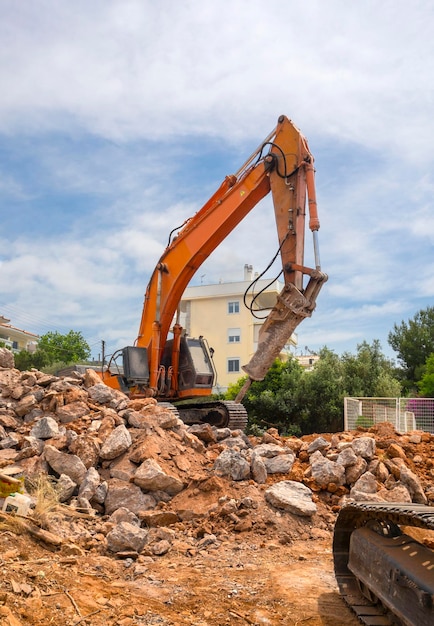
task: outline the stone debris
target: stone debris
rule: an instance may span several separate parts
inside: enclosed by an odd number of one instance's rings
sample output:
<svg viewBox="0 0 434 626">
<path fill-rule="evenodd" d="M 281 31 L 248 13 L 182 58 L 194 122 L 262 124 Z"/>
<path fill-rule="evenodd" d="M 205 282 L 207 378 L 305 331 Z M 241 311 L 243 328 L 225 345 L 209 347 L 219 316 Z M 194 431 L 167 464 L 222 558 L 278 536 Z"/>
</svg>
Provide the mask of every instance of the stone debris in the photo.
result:
<svg viewBox="0 0 434 626">
<path fill-rule="evenodd" d="M 316 534 L 331 530 L 338 509 L 348 501 L 372 501 L 430 503 L 434 501 L 434 435 L 418 431 L 400 436 L 390 425 L 380 424 L 370 430 L 284 438 L 273 427 L 261 437 L 247 437 L 244 433 L 205 424 L 187 426 L 166 405 L 160 405 L 153 399 L 129 400 L 123 393 L 105 386 L 95 372 L 60 378 L 37 371 L 21 372 L 15 369 L 8 350 L 0 349 L 0 472 L 23 477 L 28 491 L 42 473 L 49 476 L 55 487 L 59 500 L 71 509 L 101 522 L 93 533 L 77 523 L 77 534 L 91 545 L 95 542 L 112 554 L 147 554 L 151 557 L 165 555 L 178 540 L 186 541 L 185 533 L 199 545 L 221 540 L 221 532 L 255 532 L 261 534 L 272 528 L 288 537 L 293 532 Z M 62 534 L 59 518 L 54 513 L 47 522 L 48 528 Z"/>
<path fill-rule="evenodd" d="M 317 507 L 312 501 L 310 489 L 301 483 L 288 480 L 276 483 L 265 491 L 265 499 L 272 505 L 276 507 L 290 512 L 296 515 L 307 516 L 311 516 L 317 511 Z"/>
</svg>

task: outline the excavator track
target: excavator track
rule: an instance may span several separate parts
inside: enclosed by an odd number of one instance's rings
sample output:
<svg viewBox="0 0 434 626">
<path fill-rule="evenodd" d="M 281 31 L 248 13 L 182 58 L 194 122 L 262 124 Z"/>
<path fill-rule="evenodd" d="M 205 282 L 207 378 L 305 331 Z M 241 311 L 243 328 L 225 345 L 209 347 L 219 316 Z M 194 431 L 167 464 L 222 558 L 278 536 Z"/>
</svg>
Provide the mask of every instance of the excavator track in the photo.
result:
<svg viewBox="0 0 434 626">
<path fill-rule="evenodd" d="M 173 404 L 169 402 L 165 401 L 158 401 L 158 406 L 165 409 L 169 411 L 176 416 L 176 417 L 181 419 L 181 416 L 176 406 Z"/>
<path fill-rule="evenodd" d="M 356 614 L 361 622 L 367 626 L 428 626 L 434 624 L 434 552 L 401 531 L 401 527 L 415 527 L 427 530 L 434 530 L 434 507 L 417 504 L 378 503 L 365 502 L 350 504 L 341 509 L 335 525 L 333 548 L 334 568 L 340 594 Z"/>
<path fill-rule="evenodd" d="M 213 401 L 211 402 L 203 402 L 184 404 L 177 404 L 176 407 L 182 420 L 187 424 L 207 423 L 218 428 L 229 428 L 232 430 L 245 430 L 247 423 L 247 413 L 245 408 L 242 404 L 231 401 Z"/>
</svg>

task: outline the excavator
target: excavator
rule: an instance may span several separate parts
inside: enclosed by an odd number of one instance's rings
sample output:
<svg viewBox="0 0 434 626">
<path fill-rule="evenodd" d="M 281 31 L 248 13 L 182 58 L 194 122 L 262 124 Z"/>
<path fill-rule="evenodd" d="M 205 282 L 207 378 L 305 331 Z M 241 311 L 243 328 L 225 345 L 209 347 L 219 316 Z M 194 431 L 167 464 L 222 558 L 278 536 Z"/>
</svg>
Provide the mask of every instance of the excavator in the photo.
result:
<svg viewBox="0 0 434 626">
<path fill-rule="evenodd" d="M 273 130 L 235 174 L 226 176 L 220 186 L 199 211 L 170 233 L 169 242 L 154 270 L 147 286 L 137 339 L 134 344 L 116 352 L 100 375 L 108 386 L 122 390 L 132 398 L 153 397 L 174 411 L 188 424 L 205 422 L 218 427 L 244 428 L 247 422 L 247 414 L 241 402 L 252 381 L 262 380 L 300 321 L 312 315 L 319 291 L 328 278 L 321 270 L 318 241 L 319 224 L 314 177 L 314 161 L 306 139 L 290 119 L 282 114 Z M 260 330 L 257 349 L 243 369 L 248 375 L 246 383 L 234 401 L 208 401 L 216 378 L 216 374 L 206 339 L 187 337 L 180 323 L 180 302 L 185 289 L 201 264 L 255 206 L 271 191 L 278 238 L 278 253 L 282 264 L 283 288 Z M 315 268 L 304 266 L 305 223 L 307 211 L 309 215 L 309 227 L 313 234 L 313 255 Z"/>
<path fill-rule="evenodd" d="M 314 160 L 305 138 L 290 120 L 282 114 L 276 126 L 235 175 L 227 176 L 215 193 L 198 212 L 170 234 L 169 242 L 153 272 L 146 290 L 138 335 L 134 344 L 116 352 L 100 376 L 107 385 L 125 392 L 132 398 L 153 397 L 176 413 L 188 424 L 205 422 L 219 427 L 244 428 L 247 421 L 246 412 L 241 402 L 252 381 L 262 380 L 300 322 L 311 315 L 316 305 L 316 299 L 328 276 L 321 271 L 318 242 L 319 223 L 314 180 Z M 235 401 L 209 400 L 215 379 L 212 357 L 205 339 L 187 337 L 180 324 L 180 303 L 184 290 L 202 263 L 262 198 L 271 192 L 273 202 L 284 286 L 260 331 L 257 349 L 243 369 L 248 376 Z M 333 548 L 335 575 L 341 595 L 365 626 L 426 626 L 434 624 L 434 552 L 412 537 L 408 528 L 421 528 L 426 531 L 434 530 L 434 508 L 418 504 L 396 504 L 368 502 L 349 504 L 341 509 L 335 525 Z M 314 269 L 304 266 L 306 204 L 309 212 L 309 227 L 313 234 Z M 122 367 L 117 364 L 117 356 L 122 357 Z"/>
</svg>

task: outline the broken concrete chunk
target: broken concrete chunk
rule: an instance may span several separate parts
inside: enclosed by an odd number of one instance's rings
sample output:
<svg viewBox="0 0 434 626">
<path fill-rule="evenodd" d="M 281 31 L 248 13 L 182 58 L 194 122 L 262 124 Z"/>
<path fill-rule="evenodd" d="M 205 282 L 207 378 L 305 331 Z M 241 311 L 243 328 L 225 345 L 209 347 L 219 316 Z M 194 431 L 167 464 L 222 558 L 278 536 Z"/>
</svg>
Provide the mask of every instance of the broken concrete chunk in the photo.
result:
<svg viewBox="0 0 434 626">
<path fill-rule="evenodd" d="M 66 453 L 61 452 L 51 445 L 46 445 L 44 451 L 44 456 L 46 461 L 55 472 L 60 475 L 65 474 L 71 478 L 76 484 L 80 484 L 86 475 L 87 469 L 79 457 Z"/>
<path fill-rule="evenodd" d="M 138 553 L 142 551 L 147 542 L 148 531 L 128 522 L 123 521 L 118 524 L 108 533 L 106 538 L 107 544 L 107 548 L 114 553 L 132 550 Z"/>
<path fill-rule="evenodd" d="M 311 463 L 312 476 L 320 486 L 326 486 L 330 483 L 333 483 L 339 486 L 345 484 L 345 469 L 343 465 L 333 462 L 322 456 L 320 452 L 315 452 L 311 458 L 315 457 Z"/>
<path fill-rule="evenodd" d="M 183 482 L 177 478 L 169 475 L 163 471 L 159 464 L 153 459 L 146 459 L 138 468 L 134 477 L 133 482 L 145 491 L 154 492 L 160 490 L 172 495 L 179 493 L 183 488 Z"/>
<path fill-rule="evenodd" d="M 321 451 L 328 450 L 330 447 L 330 443 L 322 437 L 318 437 L 309 445 L 307 451 L 309 455 L 313 453 L 318 450 Z"/>
<path fill-rule="evenodd" d="M 157 501 L 151 494 L 145 494 L 137 485 L 116 479 L 111 479 L 107 482 L 108 486 L 107 493 L 104 503 L 106 515 L 111 515 L 117 508 L 124 507 L 136 514 L 140 511 L 147 510 L 155 508 Z"/>
<path fill-rule="evenodd" d="M 360 437 L 354 439 L 352 443 L 352 447 L 354 451 L 357 455 L 369 460 L 375 456 L 376 452 L 376 443 L 374 438 L 370 437 Z"/>
<path fill-rule="evenodd" d="M 268 503 L 277 508 L 287 511 L 296 515 L 309 517 L 316 513 L 317 508 L 312 499 L 312 492 L 308 487 L 301 483 L 294 481 L 281 481 L 271 486 L 265 493 L 265 498 Z"/>
<path fill-rule="evenodd" d="M 237 481 L 248 479 L 250 475 L 250 463 L 243 457 L 239 451 L 226 448 L 219 456 L 216 460 L 214 466 L 215 471 L 218 476 L 226 476 L 232 478 L 232 480 Z"/>
<path fill-rule="evenodd" d="M 124 425 L 117 426 L 104 442 L 100 450 L 99 454 L 102 459 L 108 460 L 112 460 L 119 456 L 128 450 L 132 443 L 131 435 L 128 430 Z"/>
<path fill-rule="evenodd" d="M 30 435 L 38 439 L 43 439 L 43 440 L 58 436 L 59 434 L 59 428 L 58 424 L 54 418 L 49 416 L 46 416 L 39 419 L 31 430 Z"/>
</svg>

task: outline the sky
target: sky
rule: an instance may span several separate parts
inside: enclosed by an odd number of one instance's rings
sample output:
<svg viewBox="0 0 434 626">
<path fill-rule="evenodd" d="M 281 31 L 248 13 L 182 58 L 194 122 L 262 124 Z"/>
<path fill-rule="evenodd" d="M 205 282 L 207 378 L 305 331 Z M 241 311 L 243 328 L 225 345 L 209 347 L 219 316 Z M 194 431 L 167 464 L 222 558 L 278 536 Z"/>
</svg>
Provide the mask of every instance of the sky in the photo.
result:
<svg viewBox="0 0 434 626">
<path fill-rule="evenodd" d="M 228 175 L 236 172 L 274 127 L 281 113 L 289 117 L 307 138 L 315 159 L 321 263 L 329 278 L 318 297 L 316 311 L 298 327 L 298 353 L 327 346 L 338 353 L 355 352 L 359 343 L 379 340 L 386 356 L 396 357 L 386 339 L 395 326 L 433 303 L 434 289 L 434 145 L 434 4 L 428 0 L 359 0 L 355 3 L 342 0 L 168 0 L 33 0 L 27 3 L 0 0 L 0 312 L 15 326 L 35 333 L 81 331 L 96 358 L 105 340 L 107 353 L 133 343 L 138 331 L 146 284 L 168 241 L 169 232 L 198 211 Z M 272 201 L 268 195 L 202 265 L 191 284 L 242 280 L 245 263 L 261 273 L 278 249 Z M 275 277 L 281 268 L 275 266 L 265 275 Z M 306 238 L 307 258 L 312 244 L 309 231 Z"/>
</svg>

